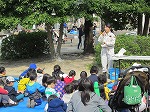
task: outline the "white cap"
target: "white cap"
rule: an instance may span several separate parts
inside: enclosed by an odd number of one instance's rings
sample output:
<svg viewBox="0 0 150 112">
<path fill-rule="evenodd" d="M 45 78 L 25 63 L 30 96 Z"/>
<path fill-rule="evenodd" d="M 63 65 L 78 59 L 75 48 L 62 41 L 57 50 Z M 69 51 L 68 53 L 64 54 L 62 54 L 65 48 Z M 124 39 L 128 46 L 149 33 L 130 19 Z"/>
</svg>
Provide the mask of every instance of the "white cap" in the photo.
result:
<svg viewBox="0 0 150 112">
<path fill-rule="evenodd" d="M 9 76 L 5 79 L 8 80 L 10 82 L 15 82 L 15 79 L 11 76 Z"/>
</svg>

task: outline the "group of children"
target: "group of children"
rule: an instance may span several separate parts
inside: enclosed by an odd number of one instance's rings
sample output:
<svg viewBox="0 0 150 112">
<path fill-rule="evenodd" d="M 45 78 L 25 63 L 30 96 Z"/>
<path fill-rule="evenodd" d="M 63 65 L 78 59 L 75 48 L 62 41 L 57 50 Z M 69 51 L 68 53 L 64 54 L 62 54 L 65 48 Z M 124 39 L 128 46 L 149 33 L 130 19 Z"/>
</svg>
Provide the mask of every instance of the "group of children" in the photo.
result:
<svg viewBox="0 0 150 112">
<path fill-rule="evenodd" d="M 75 81 L 76 72 L 73 70 L 70 71 L 68 75 L 63 73 L 60 66 L 55 64 L 54 69 L 51 76 L 43 71 L 45 70 L 37 68 L 36 64 L 31 63 L 29 68 L 22 73 L 19 78 L 18 82 L 17 91 L 13 86 L 15 81 L 17 81 L 11 76 L 7 76 L 6 78 L 6 71 L 4 67 L 0 67 L 0 104 L 6 107 L 8 106 L 12 106 L 16 105 L 23 100 L 24 97 L 28 97 L 27 103 L 27 107 L 29 108 L 33 108 L 36 106 L 41 105 L 42 101 L 42 98 L 47 100 L 48 103 L 46 105 L 44 109 L 45 112 L 64 112 L 67 110 L 67 106 L 73 94 L 78 91 L 78 87 L 81 80 L 86 78 L 90 79 L 94 84 L 95 80 L 101 84 L 103 84 L 107 82 L 107 77 L 104 75 L 97 75 L 98 73 L 98 69 L 96 66 L 92 66 L 92 67 L 90 71 L 91 76 L 90 74 L 89 78 L 85 70 L 80 73 L 80 79 L 76 80 Z M 105 100 L 109 100 L 107 91 L 108 92 L 109 92 L 108 88 L 102 88 L 100 92 L 102 93 L 101 96 Z"/>
</svg>

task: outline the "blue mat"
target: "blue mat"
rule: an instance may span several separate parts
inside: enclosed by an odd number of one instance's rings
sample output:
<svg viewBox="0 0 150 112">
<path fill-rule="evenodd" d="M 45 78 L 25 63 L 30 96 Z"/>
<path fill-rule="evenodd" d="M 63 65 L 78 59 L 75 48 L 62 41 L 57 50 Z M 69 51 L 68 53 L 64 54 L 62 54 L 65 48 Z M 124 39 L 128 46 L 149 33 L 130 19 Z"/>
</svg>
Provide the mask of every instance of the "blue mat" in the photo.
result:
<svg viewBox="0 0 150 112">
<path fill-rule="evenodd" d="M 23 102 L 21 102 L 16 106 L 8 107 L 4 108 L 6 107 L 0 107 L 0 112 L 44 112 L 45 104 L 46 106 L 46 101 L 42 101 L 42 104 L 38 106 L 35 106 L 35 108 L 27 108 L 26 104 L 27 106 L 27 101 L 28 97 L 25 97 Z"/>
</svg>

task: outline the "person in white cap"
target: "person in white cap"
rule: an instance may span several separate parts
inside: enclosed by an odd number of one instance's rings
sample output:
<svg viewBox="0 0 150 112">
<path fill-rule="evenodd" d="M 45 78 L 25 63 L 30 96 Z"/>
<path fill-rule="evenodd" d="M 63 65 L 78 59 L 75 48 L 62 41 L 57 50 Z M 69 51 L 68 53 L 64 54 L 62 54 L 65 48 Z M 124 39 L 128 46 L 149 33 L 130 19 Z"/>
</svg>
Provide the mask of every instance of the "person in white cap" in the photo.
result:
<svg viewBox="0 0 150 112">
<path fill-rule="evenodd" d="M 23 100 L 24 95 L 22 94 L 17 92 L 13 86 L 15 81 L 15 80 L 12 76 L 8 76 L 6 79 L 6 83 L 7 83 L 4 87 L 4 89 L 8 91 L 8 95 L 12 101 L 13 101 L 17 103 L 21 101 L 22 100 Z"/>
<path fill-rule="evenodd" d="M 102 68 L 102 72 L 104 73 L 108 72 L 109 68 L 113 67 L 113 64 L 111 58 L 114 54 L 114 50 L 115 42 L 116 39 L 115 36 L 111 31 L 111 26 L 110 24 L 106 24 L 105 27 L 105 31 L 99 36 L 98 41 L 101 42 L 101 48 L 102 46 L 101 53 L 101 58 Z"/>
</svg>

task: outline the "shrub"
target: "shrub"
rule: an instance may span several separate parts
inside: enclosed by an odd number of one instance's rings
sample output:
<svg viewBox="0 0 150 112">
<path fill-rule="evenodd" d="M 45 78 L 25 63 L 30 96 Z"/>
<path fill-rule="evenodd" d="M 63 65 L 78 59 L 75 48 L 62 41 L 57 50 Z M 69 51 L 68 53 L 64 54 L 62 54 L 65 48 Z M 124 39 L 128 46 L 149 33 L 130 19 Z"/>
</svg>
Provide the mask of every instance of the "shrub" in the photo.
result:
<svg viewBox="0 0 150 112">
<path fill-rule="evenodd" d="M 150 56 L 150 37 L 138 36 L 130 36 L 122 35 L 118 35 L 116 38 L 115 49 L 115 53 L 118 53 L 121 48 L 125 48 L 126 50 L 126 51 L 125 55 L 132 56 L 130 55 L 145 56 Z M 95 61 L 97 64 L 101 66 L 101 59 L 100 61 L 101 57 L 100 56 L 101 48 L 100 44 L 96 46 L 95 49 Z M 129 60 L 123 61 L 122 59 L 121 64 L 121 68 L 127 68 L 131 66 L 135 61 L 136 63 L 136 60 Z M 150 65 L 148 61 L 139 61 L 138 59 L 138 63 L 141 63 L 143 65 Z M 116 65 L 118 65 L 117 63 Z"/>
<path fill-rule="evenodd" d="M 45 32 L 34 32 L 32 33 L 21 33 L 17 35 L 13 35 L 2 40 L 1 51 L 1 58 L 4 59 L 15 59 L 30 58 L 40 56 L 44 54 L 44 53 L 48 53 L 49 51 L 49 45 L 47 39 L 47 33 Z"/>
</svg>

